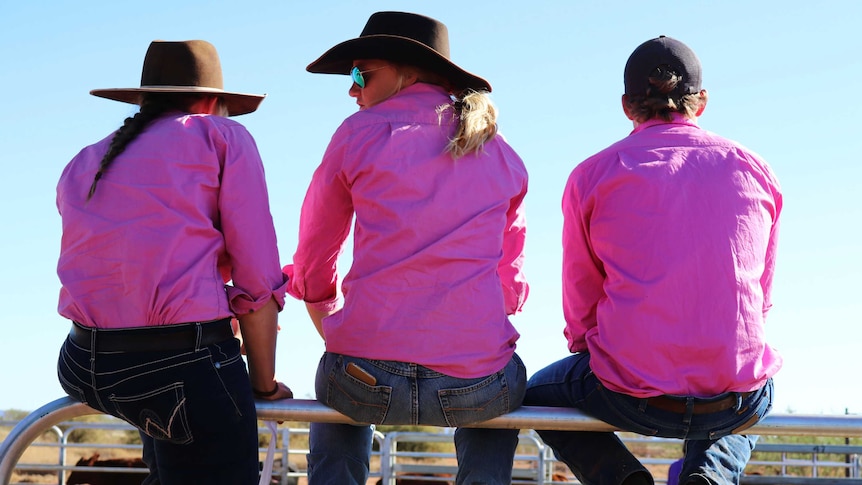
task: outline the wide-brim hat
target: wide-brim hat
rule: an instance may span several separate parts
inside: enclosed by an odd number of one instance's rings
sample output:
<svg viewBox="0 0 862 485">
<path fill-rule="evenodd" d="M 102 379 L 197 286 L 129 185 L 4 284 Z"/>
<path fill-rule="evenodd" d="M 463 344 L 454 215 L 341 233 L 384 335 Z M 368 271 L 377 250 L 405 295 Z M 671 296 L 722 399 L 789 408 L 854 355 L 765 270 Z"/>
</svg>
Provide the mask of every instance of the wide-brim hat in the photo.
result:
<svg viewBox="0 0 862 485">
<path fill-rule="evenodd" d="M 147 51 L 142 68 L 141 83 L 140 88 L 115 88 L 90 90 L 91 95 L 132 104 L 140 104 L 142 93 L 183 93 L 216 95 L 224 100 L 230 117 L 245 114 L 256 110 L 266 95 L 231 92 L 224 90 L 222 72 L 218 53 L 213 45 L 203 40 L 171 41 L 156 40 L 151 43 Z"/>
<path fill-rule="evenodd" d="M 306 68 L 308 72 L 331 74 L 348 74 L 356 59 L 380 59 L 407 64 L 426 69 L 447 79 L 457 91 L 469 89 L 490 92 L 492 88 L 488 81 L 459 67 L 450 60 L 448 29 L 443 23 L 426 16 L 402 12 L 378 12 L 371 15 L 359 37 L 342 42 L 331 48 Z"/>
</svg>

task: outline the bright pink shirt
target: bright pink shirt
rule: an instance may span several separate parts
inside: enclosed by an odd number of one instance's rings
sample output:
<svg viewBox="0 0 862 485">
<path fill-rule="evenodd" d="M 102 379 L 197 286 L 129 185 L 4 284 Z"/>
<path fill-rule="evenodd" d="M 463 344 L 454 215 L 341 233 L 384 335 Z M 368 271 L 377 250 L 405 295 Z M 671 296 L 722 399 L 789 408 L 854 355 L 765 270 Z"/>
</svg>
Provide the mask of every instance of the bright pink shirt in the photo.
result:
<svg viewBox="0 0 862 485">
<path fill-rule="evenodd" d="M 62 218 L 63 231 L 58 270 L 61 285 L 59 314 L 88 326 L 111 328 L 161 325 L 218 319 L 259 309 L 273 297 L 283 306 L 286 283 L 281 270 L 262 163 L 254 140 L 244 127 L 233 120 L 216 116 L 171 113 L 150 123 L 109 166 L 90 201 L 86 198 L 94 175 L 113 135 L 82 150 L 66 167 L 57 186 L 57 205 Z"/>
<path fill-rule="evenodd" d="M 563 301 L 570 351 L 590 351 L 592 370 L 608 389 L 638 397 L 648 397 L 662 394 L 710 396 L 727 391 L 753 391 L 779 370 L 782 358 L 765 342 L 764 323 L 769 309 L 782 200 L 778 180 L 763 159 L 738 144 L 701 129 L 692 121 L 680 116 L 670 123 L 654 120 L 641 124 L 627 137 L 581 163 L 572 171 L 563 198 L 564 227 Z"/>
<path fill-rule="evenodd" d="M 500 135 L 485 144 L 482 156 L 469 155 L 456 160 L 444 151 L 448 138 L 454 135 L 455 123 L 445 114 L 439 122 L 436 107 L 452 102 L 442 89 L 428 84 L 415 84 L 376 106 L 348 117 L 335 133 L 312 180 L 302 208 L 299 241 L 293 264 L 284 268 L 290 277 L 288 292 L 322 310 L 339 310 L 323 320 L 327 351 L 365 358 L 417 363 L 458 378 L 482 377 L 502 369 L 512 357 L 518 335 L 506 315 L 519 312 L 527 297 L 528 287 L 522 272 L 525 231 L 523 199 L 527 191 L 527 172 L 520 158 Z M 342 283 L 344 301 L 338 296 L 336 261 L 348 234 L 355 213 L 353 264 Z"/>
</svg>

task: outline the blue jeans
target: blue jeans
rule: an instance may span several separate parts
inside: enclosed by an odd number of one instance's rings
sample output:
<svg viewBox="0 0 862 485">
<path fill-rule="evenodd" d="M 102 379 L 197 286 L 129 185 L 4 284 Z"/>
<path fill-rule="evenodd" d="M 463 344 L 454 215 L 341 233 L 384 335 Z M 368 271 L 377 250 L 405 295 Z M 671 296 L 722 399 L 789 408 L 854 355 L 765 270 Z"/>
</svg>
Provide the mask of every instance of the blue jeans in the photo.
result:
<svg viewBox="0 0 862 485">
<path fill-rule="evenodd" d="M 487 420 L 512 411 L 521 405 L 526 385 L 526 369 L 516 354 L 502 370 L 488 376 L 468 379 L 451 377 L 413 363 L 361 359 L 333 353 L 325 353 L 320 361 L 316 377 L 316 396 L 318 400 L 361 423 L 456 427 L 454 439 L 459 467 L 456 484 L 510 484 L 514 455 L 518 440 L 518 430 L 465 428 L 460 426 Z M 353 484 L 364 485 L 368 478 L 372 436 L 372 427 L 336 424 L 312 423 L 310 427 L 308 466 L 309 485 L 333 484 L 342 485 Z"/>
<path fill-rule="evenodd" d="M 737 393 L 728 393 L 737 397 L 737 406 L 722 411 L 700 414 L 689 411 L 680 413 L 663 410 L 649 405 L 647 399 L 637 398 L 607 390 L 589 368 L 589 353 L 576 353 L 536 372 L 529 381 L 524 401 L 525 405 L 573 407 L 623 430 L 643 435 L 684 439 L 684 459 L 679 479 L 680 484 L 690 483 L 723 485 L 738 484 L 758 437 L 736 434 L 755 424 L 772 408 L 773 384 L 771 379 L 759 390 L 744 397 Z M 558 459 L 566 464 L 584 485 L 618 485 L 629 479 L 628 483 L 655 483 L 646 468 L 631 454 L 615 433 L 536 430 L 544 442 L 552 447 Z M 679 397 L 680 402 L 692 404 L 695 398 Z M 725 398 L 726 394 L 711 399 Z"/>
<path fill-rule="evenodd" d="M 101 353 L 83 349 L 67 338 L 61 349 L 58 361 L 58 376 L 62 387 L 71 397 L 100 411 L 128 422 L 140 430 L 144 448 L 143 457 L 151 472 L 143 483 L 165 485 L 199 483 L 232 485 L 257 484 L 259 479 L 258 440 L 256 410 L 246 367 L 240 353 L 238 340 L 232 338 L 222 342 L 185 351 L 155 352 L 121 352 Z"/>
</svg>

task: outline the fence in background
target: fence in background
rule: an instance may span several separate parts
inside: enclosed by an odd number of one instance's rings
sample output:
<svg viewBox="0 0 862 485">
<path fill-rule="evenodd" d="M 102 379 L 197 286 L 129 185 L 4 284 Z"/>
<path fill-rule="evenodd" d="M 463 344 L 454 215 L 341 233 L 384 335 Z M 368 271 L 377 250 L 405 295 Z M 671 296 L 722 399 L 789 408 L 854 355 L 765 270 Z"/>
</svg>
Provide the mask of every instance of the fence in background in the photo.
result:
<svg viewBox="0 0 862 485">
<path fill-rule="evenodd" d="M 29 415 L 15 426 L 0 447 L 0 483 L 7 484 L 23 453 L 37 438 L 58 425 L 75 417 L 100 413 L 65 396 L 47 404 Z M 750 429 L 748 433 L 766 435 L 862 437 L 862 417 L 850 416 L 772 414 Z M 614 431 L 613 427 L 573 409 L 524 406 L 509 414 L 475 425 L 479 427 L 529 430 L 533 428 L 590 431 Z M 257 402 L 258 417 L 263 420 L 303 422 L 353 423 L 350 419 L 313 400 L 294 399 L 290 400 Z M 778 481 L 773 477 L 746 477 L 744 483 L 751 485 L 775 484 L 796 485 L 815 483 L 819 485 L 834 485 L 833 480 L 842 485 L 862 485 L 859 475 L 859 447 L 846 448 L 848 460 L 856 462 L 843 464 L 847 470 L 854 470 L 845 478 L 828 479 L 816 476 L 818 467 L 837 466 L 837 462 L 817 462 L 818 456 L 834 450 L 818 450 L 818 445 L 803 445 L 812 451 L 814 475 L 810 477 L 786 477 Z M 398 458 L 416 458 L 397 450 L 397 443 L 418 438 L 409 434 L 390 433 L 376 436 L 380 449 L 380 469 L 376 472 L 384 485 L 394 485 L 397 475 L 417 470 Z M 550 477 L 549 464 L 554 461 L 549 451 L 533 433 L 522 433 L 522 443 L 536 447 L 536 454 L 518 455 L 519 463 L 524 462 L 523 470 L 534 470 L 512 483 L 548 483 Z M 283 448 L 278 450 L 287 465 L 291 454 L 304 453 L 308 450 L 289 450 L 286 444 L 290 442 L 289 433 L 297 431 L 287 428 L 281 428 Z M 303 474 L 299 472 L 292 473 L 284 466 L 277 470 L 283 482 Z M 61 455 L 57 468 L 58 473 L 71 468 Z M 429 433 L 422 437 L 437 436 L 451 440 L 445 433 Z M 666 440 L 679 446 L 679 440 Z M 61 430 L 58 440 L 63 441 L 63 435 Z M 67 443 L 66 450 L 75 444 Z M 761 445 L 757 451 L 762 451 L 765 445 Z M 794 462 L 792 466 L 803 466 Z"/>
</svg>

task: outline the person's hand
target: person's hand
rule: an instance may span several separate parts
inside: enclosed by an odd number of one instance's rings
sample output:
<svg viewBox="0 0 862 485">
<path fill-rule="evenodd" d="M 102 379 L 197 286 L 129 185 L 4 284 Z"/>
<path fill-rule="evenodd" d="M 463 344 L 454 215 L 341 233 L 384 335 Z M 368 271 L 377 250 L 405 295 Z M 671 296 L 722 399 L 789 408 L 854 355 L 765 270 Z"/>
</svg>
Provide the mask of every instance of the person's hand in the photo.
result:
<svg viewBox="0 0 862 485">
<path fill-rule="evenodd" d="M 254 397 L 257 399 L 272 401 L 283 399 L 289 399 L 293 398 L 293 391 L 285 384 L 276 380 L 275 387 L 271 390 L 264 391 L 253 388 Z"/>
<path fill-rule="evenodd" d="M 241 355 L 246 355 L 246 351 L 242 334 L 238 319 L 234 316 L 231 320 L 231 324 L 234 335 L 235 338 L 239 341 L 240 345 L 240 351 Z"/>
</svg>

